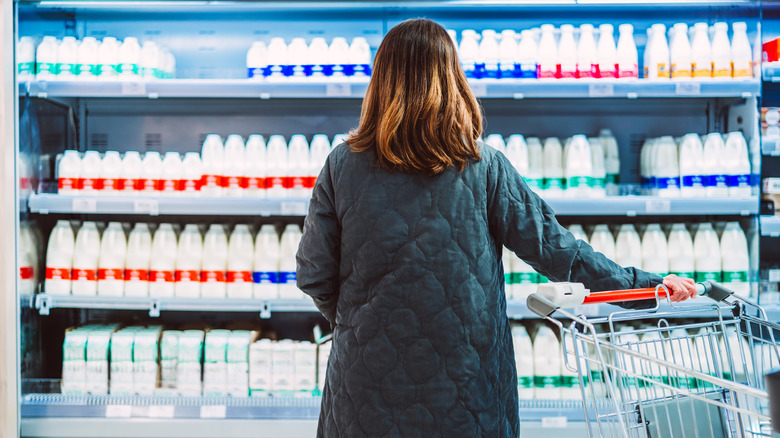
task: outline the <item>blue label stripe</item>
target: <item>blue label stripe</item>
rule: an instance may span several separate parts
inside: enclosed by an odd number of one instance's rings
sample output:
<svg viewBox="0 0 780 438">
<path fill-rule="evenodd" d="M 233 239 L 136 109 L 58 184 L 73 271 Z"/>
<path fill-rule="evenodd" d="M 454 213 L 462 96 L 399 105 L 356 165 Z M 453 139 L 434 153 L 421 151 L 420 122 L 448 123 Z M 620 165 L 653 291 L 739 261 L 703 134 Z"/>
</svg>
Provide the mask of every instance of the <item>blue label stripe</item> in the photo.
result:
<svg viewBox="0 0 780 438">
<path fill-rule="evenodd" d="M 750 186 L 751 175 L 747 174 L 742 175 L 728 175 L 728 183 L 729 187 L 745 187 Z"/>
<path fill-rule="evenodd" d="M 282 284 L 296 284 L 296 272 L 279 272 L 279 283 Z"/>
<path fill-rule="evenodd" d="M 705 180 L 704 176 L 700 175 L 687 175 L 682 177 L 682 187 L 699 187 L 704 186 Z"/>
<path fill-rule="evenodd" d="M 679 179 L 676 177 L 658 177 L 655 181 L 655 185 L 657 189 L 679 188 Z"/>
<path fill-rule="evenodd" d="M 276 284 L 280 283 L 279 279 L 280 277 L 278 272 L 263 272 L 257 271 L 259 272 L 253 272 L 252 277 L 253 283 L 258 284 Z"/>
</svg>

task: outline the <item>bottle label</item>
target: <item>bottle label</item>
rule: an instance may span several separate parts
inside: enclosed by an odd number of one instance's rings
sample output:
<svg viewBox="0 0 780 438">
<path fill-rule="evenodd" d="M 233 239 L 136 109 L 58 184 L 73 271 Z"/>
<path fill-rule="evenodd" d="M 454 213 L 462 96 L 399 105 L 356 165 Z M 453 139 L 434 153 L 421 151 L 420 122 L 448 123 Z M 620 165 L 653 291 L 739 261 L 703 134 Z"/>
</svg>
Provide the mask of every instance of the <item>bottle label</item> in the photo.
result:
<svg viewBox="0 0 780 438">
<path fill-rule="evenodd" d="M 716 64 L 714 61 L 712 64 L 712 77 L 732 77 L 731 67 L 730 62 L 728 65 L 724 65 Z"/>
<path fill-rule="evenodd" d="M 155 187 L 158 191 L 169 192 L 173 192 L 177 191 L 177 187 L 180 185 L 179 180 L 163 179 L 155 180 Z"/>
<path fill-rule="evenodd" d="M 723 271 L 722 278 L 724 283 L 735 282 L 739 282 L 746 283 L 748 280 L 748 273 L 745 271 Z"/>
<path fill-rule="evenodd" d="M 463 70 L 466 77 L 469 78 L 475 78 L 475 64 L 471 63 L 467 63 L 462 65 Z"/>
<path fill-rule="evenodd" d="M 80 179 L 78 178 L 58 178 L 58 186 L 59 190 L 80 190 L 80 183 L 79 185 Z"/>
<path fill-rule="evenodd" d="M 701 175 L 686 175 L 682 177 L 682 187 L 703 187 L 705 182 L 705 178 Z"/>
<path fill-rule="evenodd" d="M 175 276 L 174 271 L 149 270 L 149 282 L 174 282 Z"/>
<path fill-rule="evenodd" d="M 56 74 L 56 65 L 53 63 L 47 63 L 39 62 L 37 63 L 36 64 L 36 72 L 39 74 L 43 73 Z"/>
<path fill-rule="evenodd" d="M 551 79 L 557 77 L 557 65 L 551 65 L 537 64 L 537 77 L 541 79 Z"/>
<path fill-rule="evenodd" d="M 201 180 L 183 179 L 179 181 L 178 190 L 185 192 L 192 192 L 199 191 L 201 187 Z"/>
<path fill-rule="evenodd" d="M 606 178 L 598 178 L 594 177 L 591 181 L 592 181 L 592 187 L 595 188 L 601 189 L 605 188 L 606 184 Z"/>
<path fill-rule="evenodd" d="M 276 284 L 280 283 L 279 279 L 280 277 L 278 272 L 270 272 L 256 271 L 252 273 L 252 279 L 253 283 L 258 284 Z"/>
<path fill-rule="evenodd" d="M 663 63 L 657 63 L 656 66 L 655 71 L 656 77 L 661 78 L 669 78 L 670 76 L 669 67 L 667 64 Z"/>
<path fill-rule="evenodd" d="M 565 185 L 564 179 L 562 178 L 546 178 L 545 181 L 545 187 L 548 189 L 555 188 L 564 189 Z"/>
<path fill-rule="evenodd" d="M 619 78 L 638 78 L 638 64 L 618 64 Z"/>
<path fill-rule="evenodd" d="M 241 177 L 233 176 L 224 176 L 222 179 L 222 187 L 224 188 L 228 188 L 237 189 L 241 188 Z"/>
<path fill-rule="evenodd" d="M 65 75 L 78 75 L 79 71 L 78 64 L 60 63 L 55 67 L 58 74 Z"/>
<path fill-rule="evenodd" d="M 534 387 L 539 388 L 556 388 L 560 387 L 561 383 L 561 376 L 534 376 Z"/>
<path fill-rule="evenodd" d="M 121 63 L 118 65 L 118 69 L 119 73 L 127 75 L 127 74 L 138 75 L 139 71 L 139 67 L 138 64 L 126 63 Z"/>
<path fill-rule="evenodd" d="M 211 188 L 222 187 L 222 181 L 223 177 L 218 175 L 203 175 L 201 179 L 201 188 L 206 187 Z"/>
<path fill-rule="evenodd" d="M 728 175 L 728 187 L 750 187 L 750 174 L 745 174 L 743 175 Z"/>
<path fill-rule="evenodd" d="M 591 187 L 593 185 L 591 177 L 583 176 L 578 176 L 574 177 L 568 178 L 566 183 L 568 188 Z"/>
<path fill-rule="evenodd" d="M 739 78 L 752 77 L 752 67 L 750 62 L 735 62 L 737 63 L 732 62 L 732 76 L 735 78 Z"/>
<path fill-rule="evenodd" d="M 578 381 L 576 376 L 571 376 L 567 375 L 565 376 L 561 376 L 561 386 L 565 388 L 572 388 L 576 386 Z"/>
<path fill-rule="evenodd" d="M 100 74 L 100 70 L 99 65 L 95 64 L 77 64 L 77 68 L 79 72 L 79 75 L 84 76 L 96 76 Z"/>
<path fill-rule="evenodd" d="M 25 62 L 21 63 L 18 63 L 18 72 L 19 74 L 32 73 L 34 72 L 35 63 L 33 62 Z"/>
<path fill-rule="evenodd" d="M 149 281 L 149 271 L 140 269 L 126 269 L 124 277 L 125 281 Z"/>
<path fill-rule="evenodd" d="M 227 271 L 227 275 L 226 277 L 228 283 L 253 283 L 252 275 L 252 271 Z"/>
<path fill-rule="evenodd" d="M 285 66 L 281 65 L 269 65 L 265 68 L 264 75 L 265 76 L 284 76 L 284 74 Z"/>
<path fill-rule="evenodd" d="M 566 65 L 568 64 L 561 64 L 560 67 L 560 78 L 576 78 L 577 76 L 577 68 L 576 64 Z"/>
<path fill-rule="evenodd" d="M 506 273 L 504 274 L 505 284 L 512 284 L 512 274 L 510 273 Z"/>
<path fill-rule="evenodd" d="M 538 283 L 541 284 L 548 283 L 549 281 L 549 280 L 546 276 L 539 274 L 538 275 Z"/>
<path fill-rule="evenodd" d="M 671 63 L 671 78 L 691 78 L 691 72 L 690 65 L 687 64 L 679 65 L 676 63 Z"/>
<path fill-rule="evenodd" d="M 200 278 L 200 273 L 196 270 L 176 270 L 174 273 L 174 282 L 198 282 Z"/>
<path fill-rule="evenodd" d="M 78 280 L 97 281 L 97 270 L 93 269 L 81 269 L 73 268 L 72 274 L 73 280 Z"/>
<path fill-rule="evenodd" d="M 473 76 L 474 78 L 479 79 L 487 77 L 486 67 L 486 63 L 475 63 L 474 65 Z"/>
<path fill-rule="evenodd" d="M 707 187 L 727 187 L 728 183 L 728 179 L 727 175 L 707 175 L 706 178 L 706 183 L 705 183 Z"/>
<path fill-rule="evenodd" d="M 695 275 L 694 272 L 689 271 L 683 272 L 678 272 L 680 271 L 676 272 L 670 272 L 669 274 L 677 275 L 678 277 L 682 278 L 686 278 L 695 279 Z"/>
<path fill-rule="evenodd" d="M 518 376 L 518 387 L 526 389 L 534 387 L 533 386 L 533 376 Z"/>
<path fill-rule="evenodd" d="M 45 275 L 45 279 L 50 280 L 71 280 L 71 270 L 64 268 L 56 268 L 46 267 Z"/>
<path fill-rule="evenodd" d="M 201 282 L 206 283 L 225 282 L 226 280 L 225 271 L 212 271 L 202 270 L 201 273 Z"/>
<path fill-rule="evenodd" d="M 535 190 L 539 189 L 543 186 L 544 182 L 544 179 L 532 178 L 526 179 L 525 177 L 524 180 L 530 189 Z"/>
<path fill-rule="evenodd" d="M 692 69 L 692 77 L 695 78 L 712 77 L 711 64 L 706 64 L 702 66 L 698 66 L 696 62 L 691 63 Z"/>
<path fill-rule="evenodd" d="M 582 78 L 598 78 L 598 64 L 591 64 L 589 65 L 578 66 L 577 77 Z"/>
<path fill-rule="evenodd" d="M 265 178 L 259 177 L 248 177 L 247 180 L 247 188 L 252 189 L 265 189 Z"/>
<path fill-rule="evenodd" d="M 499 63 L 499 69 L 498 74 L 499 78 L 515 78 L 515 63 Z"/>
<path fill-rule="evenodd" d="M 31 266 L 22 266 L 24 267 L 20 267 L 20 273 L 19 278 L 22 280 L 26 280 L 33 279 L 34 275 L 34 268 Z"/>
<path fill-rule="evenodd" d="M 655 188 L 660 189 L 679 188 L 679 178 L 675 177 L 657 177 L 655 180 Z"/>
<path fill-rule="evenodd" d="M 132 184 L 131 186 L 134 191 L 144 191 L 147 185 L 147 180 L 145 179 L 132 179 Z M 124 187 L 128 187 L 127 185 Z"/>
<path fill-rule="evenodd" d="M 613 65 L 605 64 L 598 64 L 599 71 L 598 72 L 598 77 L 601 78 L 613 79 L 618 77 L 618 68 L 617 64 Z"/>
<path fill-rule="evenodd" d="M 98 280 L 124 280 L 124 273 L 122 269 L 115 269 L 101 268 L 97 270 Z"/>
<path fill-rule="evenodd" d="M 537 78 L 538 70 L 538 65 L 534 62 L 527 62 L 525 63 L 515 64 L 515 76 L 521 78 L 530 78 L 534 79 Z"/>
<path fill-rule="evenodd" d="M 295 285 L 297 280 L 296 279 L 296 272 L 279 272 L 279 283 L 282 284 L 291 284 Z"/>
<path fill-rule="evenodd" d="M 142 76 L 146 78 L 158 78 L 159 76 L 159 72 L 157 68 L 147 67 L 142 67 L 141 72 Z"/>
<path fill-rule="evenodd" d="M 124 190 L 124 186 L 125 180 L 119 179 L 110 178 L 108 179 L 103 179 L 102 181 L 103 187 L 102 185 L 103 190 L 107 190 L 120 191 Z"/>
<path fill-rule="evenodd" d="M 717 282 L 721 282 L 721 272 L 710 272 L 697 271 L 695 274 L 695 282 L 701 282 L 709 280 Z"/>
<path fill-rule="evenodd" d="M 315 176 L 307 176 L 309 177 L 304 177 L 302 178 L 303 182 L 303 187 L 307 189 L 313 189 L 315 185 L 317 177 Z"/>
<path fill-rule="evenodd" d="M 619 182 L 619 174 L 615 173 L 610 173 L 606 174 L 606 183 L 609 184 L 618 184 Z"/>
<path fill-rule="evenodd" d="M 285 188 L 285 183 L 286 177 L 270 177 L 265 179 L 267 189 L 281 188 Z"/>
<path fill-rule="evenodd" d="M 538 281 L 538 274 L 534 272 L 533 273 L 525 272 L 522 273 L 516 272 L 511 274 L 512 276 L 512 284 L 536 284 Z"/>
<path fill-rule="evenodd" d="M 101 64 L 99 67 L 101 76 L 113 76 L 117 75 L 118 71 L 118 65 L 114 64 Z"/>
<path fill-rule="evenodd" d="M 499 70 L 500 66 L 499 63 L 495 62 L 496 63 L 488 63 L 484 64 L 484 77 L 487 78 L 498 78 L 500 77 Z"/>
<path fill-rule="evenodd" d="M 83 184 L 82 189 L 87 190 L 102 190 L 103 186 L 103 179 L 99 178 L 82 178 Z"/>
</svg>

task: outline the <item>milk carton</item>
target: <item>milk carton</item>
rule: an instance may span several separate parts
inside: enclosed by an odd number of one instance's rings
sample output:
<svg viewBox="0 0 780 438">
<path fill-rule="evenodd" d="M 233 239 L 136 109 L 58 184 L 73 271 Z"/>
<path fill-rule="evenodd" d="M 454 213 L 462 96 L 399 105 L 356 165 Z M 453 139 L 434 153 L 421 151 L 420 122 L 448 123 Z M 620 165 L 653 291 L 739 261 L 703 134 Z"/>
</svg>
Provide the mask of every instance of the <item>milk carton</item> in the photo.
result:
<svg viewBox="0 0 780 438">
<path fill-rule="evenodd" d="M 286 396 L 292 395 L 295 390 L 295 358 L 294 341 L 287 339 L 272 343 L 272 389 L 275 395 Z"/>
<path fill-rule="evenodd" d="M 113 328 L 109 327 L 103 327 L 89 332 L 87 336 L 87 342 L 86 383 L 85 388 L 87 393 L 95 395 L 103 395 L 108 394 L 109 380 L 109 350 Z"/>
<path fill-rule="evenodd" d="M 176 377 L 176 387 L 179 394 L 185 396 L 200 396 L 203 390 L 201 377 L 202 373 L 202 369 L 201 362 L 203 358 L 204 332 L 201 330 L 186 330 L 179 335 Z"/>
<path fill-rule="evenodd" d="M 249 388 L 251 396 L 265 396 L 269 395 L 272 389 L 273 371 L 273 360 L 274 350 L 272 341 L 269 339 L 261 339 L 251 344 L 249 352 Z"/>
<path fill-rule="evenodd" d="M 63 346 L 62 382 L 61 387 L 62 393 L 66 395 L 81 395 L 86 393 L 86 347 L 89 329 L 83 327 L 79 328 L 71 328 L 66 331 Z"/>
<path fill-rule="evenodd" d="M 133 352 L 133 392 L 140 395 L 152 395 L 157 387 L 157 380 L 159 372 L 158 365 L 158 356 L 160 336 L 160 327 L 150 327 L 136 332 L 134 337 Z"/>
<path fill-rule="evenodd" d="M 182 332 L 177 330 L 166 330 L 162 332 L 160 344 L 160 365 L 161 387 L 164 392 L 172 392 L 176 389 L 177 379 L 178 357 L 178 350 L 179 338 Z"/>
<path fill-rule="evenodd" d="M 59 220 L 56 224 L 50 235 L 46 255 L 46 270 L 44 288 L 44 292 L 55 295 L 67 295 L 71 293 L 72 266 L 75 247 L 75 241 L 73 231 L 68 221 L 63 220 Z"/>
<path fill-rule="evenodd" d="M 294 377 L 293 386 L 298 395 L 312 395 L 316 388 L 317 369 L 316 365 L 317 357 L 317 348 L 316 344 L 304 341 L 300 342 L 294 344 Z"/>
<path fill-rule="evenodd" d="M 133 395 L 133 349 L 135 328 L 125 328 L 114 333 L 111 338 L 110 364 L 111 378 L 111 382 L 110 391 L 112 395 Z"/>
<path fill-rule="evenodd" d="M 205 340 L 203 386 L 203 394 L 206 396 L 223 396 L 227 394 L 227 348 L 230 335 L 230 331 L 226 330 L 212 330 L 206 333 Z"/>
<path fill-rule="evenodd" d="M 245 397 L 249 396 L 249 350 L 250 346 L 258 336 L 257 332 L 239 330 L 231 332 L 228 340 L 227 355 L 227 393 L 232 396 L 239 397 Z"/>
</svg>

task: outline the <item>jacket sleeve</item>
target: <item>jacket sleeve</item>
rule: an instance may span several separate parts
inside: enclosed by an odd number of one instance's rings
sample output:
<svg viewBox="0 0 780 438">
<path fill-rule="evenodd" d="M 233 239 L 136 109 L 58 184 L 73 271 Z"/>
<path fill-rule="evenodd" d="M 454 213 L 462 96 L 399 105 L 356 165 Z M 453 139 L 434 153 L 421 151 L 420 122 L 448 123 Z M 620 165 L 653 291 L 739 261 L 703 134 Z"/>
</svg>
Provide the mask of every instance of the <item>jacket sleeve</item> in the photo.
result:
<svg viewBox="0 0 780 438">
<path fill-rule="evenodd" d="M 329 158 L 326 162 L 317 179 L 309 206 L 309 210 L 304 222 L 303 233 L 296 257 L 297 267 L 297 287 L 312 298 L 316 306 L 331 324 L 335 325 L 337 303 L 339 294 L 339 278 L 341 227 L 335 210 L 334 191 L 331 175 L 331 159 Z"/>
<path fill-rule="evenodd" d="M 664 281 L 661 277 L 632 267 L 623 268 L 592 248 L 589 244 L 577 239 L 558 223 L 551 208 L 525 184 L 522 178 L 503 154 L 496 153 L 490 166 L 488 181 L 488 212 L 491 231 L 498 242 L 514 252 L 537 271 L 555 282 L 579 282 L 592 291 L 598 291 L 652 287 Z M 653 300 L 619 303 L 622 307 L 633 308 L 654 306 Z"/>
</svg>

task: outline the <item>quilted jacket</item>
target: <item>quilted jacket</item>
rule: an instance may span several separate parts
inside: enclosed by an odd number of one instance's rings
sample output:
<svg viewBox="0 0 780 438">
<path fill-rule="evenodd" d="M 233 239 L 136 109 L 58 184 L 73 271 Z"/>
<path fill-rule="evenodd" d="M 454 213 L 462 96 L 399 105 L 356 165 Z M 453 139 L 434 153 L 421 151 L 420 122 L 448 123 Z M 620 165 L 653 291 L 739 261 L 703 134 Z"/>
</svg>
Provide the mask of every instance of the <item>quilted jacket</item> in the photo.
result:
<svg viewBox="0 0 780 438">
<path fill-rule="evenodd" d="M 518 407 L 514 353 L 506 307 L 501 256 L 504 245 L 552 281 L 576 281 L 593 290 L 648 287 L 663 279 L 633 268 L 621 268 L 561 227 L 550 209 L 526 184 L 504 155 L 485 145 L 481 149 L 481 161 L 473 161 L 462 173 L 452 168 L 437 176 L 392 172 L 376 167 L 372 150 L 356 154 L 343 144 L 332 151 L 317 180 L 297 256 L 297 279 L 299 288 L 312 297 L 317 307 L 333 326 L 333 344 L 327 370 L 318 429 L 318 437 L 423 437 L 428 438 L 515 437 L 519 435 Z"/>
</svg>

